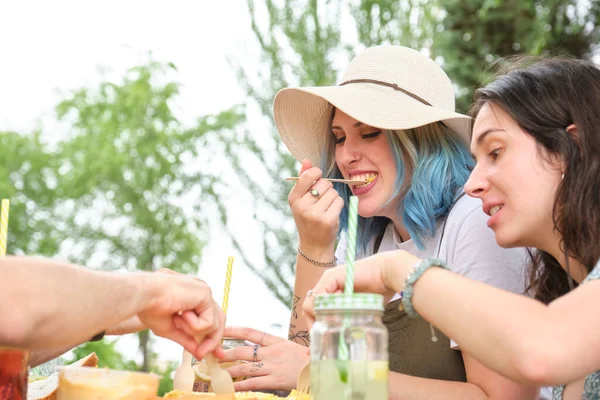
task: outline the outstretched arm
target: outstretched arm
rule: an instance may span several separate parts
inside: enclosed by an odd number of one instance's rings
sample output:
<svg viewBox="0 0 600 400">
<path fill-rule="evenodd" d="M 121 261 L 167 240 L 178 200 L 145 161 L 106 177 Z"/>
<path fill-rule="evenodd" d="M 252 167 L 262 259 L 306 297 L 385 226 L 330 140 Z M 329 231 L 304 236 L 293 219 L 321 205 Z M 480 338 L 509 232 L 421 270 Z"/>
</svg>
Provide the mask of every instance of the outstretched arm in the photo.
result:
<svg viewBox="0 0 600 400">
<path fill-rule="evenodd" d="M 426 319 L 431 322 L 459 344 L 462 350 L 489 367 L 516 380 L 541 385 L 554 385 L 570 382 L 600 368 L 600 337 L 596 334 L 600 329 L 600 317 L 595 306 L 600 300 L 600 283 L 595 281 L 586 283 L 567 295 L 556 300 L 548 306 L 527 297 L 517 295 L 476 282 L 437 268 L 431 268 L 415 284 L 413 303 L 416 310 Z M 402 283 L 404 274 L 399 277 Z"/>
<path fill-rule="evenodd" d="M 64 349 L 84 342 L 106 328 L 131 317 L 144 308 L 153 294 L 150 285 L 136 283 L 145 280 L 145 276 L 136 274 L 131 275 L 97 272 L 46 259 L 25 257 L 5 257 L 0 260 L 0 322 L 0 343 L 8 345 L 33 349 L 48 348 Z"/>
<path fill-rule="evenodd" d="M 204 282 L 197 278 L 175 273 L 129 273 L 99 272 L 42 258 L 24 257 L 3 257 L 0 262 L 0 345 L 28 348 L 33 351 L 44 349 L 63 349 L 75 346 L 91 338 L 108 327 L 112 327 L 137 315 L 140 322 L 158 335 L 176 341 L 198 357 L 218 349 L 224 327 L 224 315 L 213 299 L 210 289 Z"/>
<path fill-rule="evenodd" d="M 530 298 L 505 291 L 464 277 L 443 269 L 434 267 L 427 270 L 414 286 L 413 305 L 419 314 L 457 342 L 463 352 L 487 367 L 513 380 L 536 386 L 554 385 L 572 382 L 600 368 L 600 313 L 596 313 L 596 306 L 600 301 L 600 282 L 594 281 L 585 284 L 547 306 Z M 407 252 L 399 250 L 375 255 L 355 262 L 355 292 L 381 293 L 388 296 L 403 290 L 406 277 L 421 260 Z M 333 293 L 344 288 L 344 265 L 327 271 L 314 289 L 315 293 Z M 303 307 L 308 315 L 314 315 L 314 301 L 308 298 Z"/>
</svg>

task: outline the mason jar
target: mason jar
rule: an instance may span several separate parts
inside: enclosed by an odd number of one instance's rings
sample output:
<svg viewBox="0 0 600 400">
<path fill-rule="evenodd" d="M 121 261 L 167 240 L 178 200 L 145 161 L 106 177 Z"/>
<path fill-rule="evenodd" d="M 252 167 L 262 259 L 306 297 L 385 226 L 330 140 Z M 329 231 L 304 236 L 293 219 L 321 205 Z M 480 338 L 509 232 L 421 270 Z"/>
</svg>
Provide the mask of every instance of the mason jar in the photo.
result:
<svg viewBox="0 0 600 400">
<path fill-rule="evenodd" d="M 195 373 L 195 377 L 193 389 L 194 392 L 212 392 L 212 388 L 210 384 L 210 375 L 208 372 L 208 367 L 205 360 L 198 360 L 193 357 L 192 360 L 192 367 Z M 232 348 L 247 346 L 244 340 L 229 338 L 223 338 L 222 342 L 222 346 L 224 350 L 234 349 Z M 221 368 L 225 369 L 244 362 L 245 361 L 235 361 L 231 362 L 221 363 Z M 233 379 L 234 382 L 242 381 L 246 377 L 238 377 Z"/>
<path fill-rule="evenodd" d="M 388 398 L 388 334 L 382 318 L 384 308 L 383 296 L 375 294 L 356 293 L 351 295 L 340 294 L 320 295 L 315 298 L 315 314 L 316 320 L 310 331 L 311 385 L 312 400 L 338 400 L 346 399 L 379 400 Z"/>
</svg>

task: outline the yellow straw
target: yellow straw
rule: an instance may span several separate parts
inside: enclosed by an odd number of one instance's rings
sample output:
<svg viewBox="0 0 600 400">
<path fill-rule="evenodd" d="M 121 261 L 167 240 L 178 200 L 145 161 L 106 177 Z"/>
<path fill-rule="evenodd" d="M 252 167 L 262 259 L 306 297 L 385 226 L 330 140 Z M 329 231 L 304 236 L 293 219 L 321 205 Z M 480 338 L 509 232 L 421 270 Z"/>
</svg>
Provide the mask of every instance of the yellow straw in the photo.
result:
<svg viewBox="0 0 600 400">
<path fill-rule="evenodd" d="M 0 212 L 0 256 L 5 256 L 7 247 L 7 240 L 8 226 L 9 214 L 10 200 L 6 199 L 2 199 L 1 203 Z"/>
<path fill-rule="evenodd" d="M 223 298 L 222 303 L 222 308 L 225 315 L 227 317 L 228 301 L 230 292 L 230 288 L 232 273 L 232 267 L 234 259 L 234 257 L 229 255 L 228 260 L 226 278 L 226 279 Z"/>
</svg>

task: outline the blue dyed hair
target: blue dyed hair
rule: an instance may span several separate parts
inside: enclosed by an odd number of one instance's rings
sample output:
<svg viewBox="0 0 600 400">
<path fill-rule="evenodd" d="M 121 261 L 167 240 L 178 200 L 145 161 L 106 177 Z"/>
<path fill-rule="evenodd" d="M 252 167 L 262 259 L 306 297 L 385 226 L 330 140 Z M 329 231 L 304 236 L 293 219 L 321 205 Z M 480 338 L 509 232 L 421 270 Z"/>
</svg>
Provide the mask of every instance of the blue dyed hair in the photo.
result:
<svg viewBox="0 0 600 400">
<path fill-rule="evenodd" d="M 435 236 L 438 221 L 446 217 L 453 203 L 469 176 L 473 165 L 473 160 L 466 145 L 460 137 L 440 122 L 402 131 L 383 130 L 391 148 L 395 161 L 397 174 L 395 182 L 395 191 L 388 204 L 397 201 L 399 197 L 404 200 L 397 205 L 397 212 L 401 217 L 412 239 L 419 249 L 424 249 L 424 241 Z M 387 217 L 364 218 L 359 216 L 357 239 L 357 248 L 366 251 L 370 241 L 391 222 Z M 330 132 L 326 135 L 325 151 L 321 158 L 323 171 L 328 178 L 343 178 L 335 162 L 335 144 L 334 135 Z M 352 192 L 346 184 L 336 183 L 334 187 L 343 199 L 345 204 L 340 216 L 340 232 L 346 231 L 348 223 L 348 202 Z M 406 186 L 407 170 L 410 175 Z"/>
</svg>

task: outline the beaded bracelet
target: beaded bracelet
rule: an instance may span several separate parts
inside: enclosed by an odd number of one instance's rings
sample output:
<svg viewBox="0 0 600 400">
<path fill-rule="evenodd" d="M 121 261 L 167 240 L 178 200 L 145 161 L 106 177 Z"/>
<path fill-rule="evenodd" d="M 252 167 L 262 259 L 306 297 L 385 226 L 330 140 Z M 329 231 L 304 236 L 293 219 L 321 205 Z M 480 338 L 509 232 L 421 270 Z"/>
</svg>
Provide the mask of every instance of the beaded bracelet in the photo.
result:
<svg viewBox="0 0 600 400">
<path fill-rule="evenodd" d="M 412 317 L 417 317 L 418 315 L 413 306 L 412 303 L 413 290 L 415 282 L 431 267 L 438 267 L 450 270 L 444 260 L 432 258 L 421 261 L 415 269 L 408 275 L 406 279 L 401 302 L 402 307 L 407 314 Z"/>
</svg>

